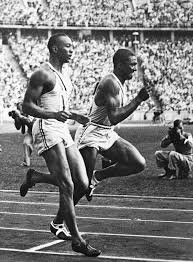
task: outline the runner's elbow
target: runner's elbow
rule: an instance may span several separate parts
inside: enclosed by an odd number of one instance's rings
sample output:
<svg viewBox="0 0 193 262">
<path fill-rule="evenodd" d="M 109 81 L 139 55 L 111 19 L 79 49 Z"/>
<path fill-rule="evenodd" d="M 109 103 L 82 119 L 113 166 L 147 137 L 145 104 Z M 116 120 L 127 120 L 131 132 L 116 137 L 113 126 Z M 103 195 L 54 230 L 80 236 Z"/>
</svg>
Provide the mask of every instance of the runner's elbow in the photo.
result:
<svg viewBox="0 0 193 262">
<path fill-rule="evenodd" d="M 29 108 L 28 103 L 24 102 L 22 105 L 22 109 L 23 113 L 28 114 L 29 114 Z"/>
<path fill-rule="evenodd" d="M 26 102 L 24 102 L 22 106 L 22 110 L 24 114 L 31 115 L 30 112 L 31 114 L 31 107 L 30 103 Z"/>
</svg>

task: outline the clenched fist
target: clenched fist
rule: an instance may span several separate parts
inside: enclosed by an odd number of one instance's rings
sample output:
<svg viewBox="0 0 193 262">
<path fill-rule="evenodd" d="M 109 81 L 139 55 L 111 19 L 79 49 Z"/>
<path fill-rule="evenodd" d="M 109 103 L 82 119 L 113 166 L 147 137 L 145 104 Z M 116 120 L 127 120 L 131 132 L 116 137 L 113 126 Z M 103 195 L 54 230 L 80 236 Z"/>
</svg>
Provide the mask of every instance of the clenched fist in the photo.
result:
<svg viewBox="0 0 193 262">
<path fill-rule="evenodd" d="M 72 112 L 71 113 L 70 119 L 72 119 L 83 125 L 86 125 L 90 120 L 90 118 L 86 116 Z"/>
<path fill-rule="evenodd" d="M 60 112 L 56 112 L 55 115 L 55 119 L 59 121 L 64 122 L 69 119 L 70 119 L 71 113 L 66 111 L 58 111 Z"/>
<path fill-rule="evenodd" d="M 146 89 L 144 88 L 142 88 L 139 92 L 137 96 L 141 101 L 146 101 L 149 97 L 149 95 Z"/>
</svg>

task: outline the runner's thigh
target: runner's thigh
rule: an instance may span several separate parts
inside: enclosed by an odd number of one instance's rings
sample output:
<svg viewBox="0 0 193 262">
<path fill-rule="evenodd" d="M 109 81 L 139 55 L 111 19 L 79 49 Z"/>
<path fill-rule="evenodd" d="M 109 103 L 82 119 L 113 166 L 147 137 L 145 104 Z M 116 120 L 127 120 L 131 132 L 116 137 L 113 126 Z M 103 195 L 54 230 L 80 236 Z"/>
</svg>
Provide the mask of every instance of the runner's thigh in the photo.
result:
<svg viewBox="0 0 193 262">
<path fill-rule="evenodd" d="M 137 163 L 140 161 L 144 162 L 144 158 L 136 148 L 136 147 L 131 144 L 131 143 L 127 141 L 122 138 L 119 138 L 113 145 L 111 148 L 105 151 L 100 152 L 103 156 L 113 161 L 125 164 L 132 163 Z"/>
<path fill-rule="evenodd" d="M 84 147 L 86 148 L 80 149 L 80 151 L 82 156 L 86 167 L 88 178 L 89 176 L 89 180 L 91 178 L 95 167 L 97 156 L 98 154 L 98 150 L 96 148 L 92 147 Z"/>
<path fill-rule="evenodd" d="M 74 143 L 73 145 L 67 148 L 66 149 L 66 153 L 69 165 L 71 172 L 72 178 L 74 183 L 84 183 L 88 184 L 88 179 L 85 165 L 82 157 L 78 149 Z"/>
<path fill-rule="evenodd" d="M 61 142 L 51 148 L 50 149 L 43 152 L 42 155 L 43 156 L 45 160 L 49 171 L 50 171 L 51 175 L 53 175 L 57 178 L 58 182 L 62 181 L 71 183 L 72 181 L 70 169 L 68 164 L 68 160 L 66 155 L 66 151 L 63 142 Z"/>
</svg>

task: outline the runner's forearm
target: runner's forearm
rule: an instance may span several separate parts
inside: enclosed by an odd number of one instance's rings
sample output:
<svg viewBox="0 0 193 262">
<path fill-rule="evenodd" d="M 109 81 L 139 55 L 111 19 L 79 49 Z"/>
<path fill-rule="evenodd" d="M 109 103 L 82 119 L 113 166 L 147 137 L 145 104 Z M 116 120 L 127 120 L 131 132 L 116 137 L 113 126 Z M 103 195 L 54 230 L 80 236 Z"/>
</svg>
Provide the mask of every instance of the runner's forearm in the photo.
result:
<svg viewBox="0 0 193 262">
<path fill-rule="evenodd" d="M 50 119 L 56 119 L 56 115 L 55 115 L 56 113 L 51 111 L 47 111 L 44 109 L 40 107 L 33 103 L 23 103 L 23 112 L 27 114 L 37 118 Z"/>
<path fill-rule="evenodd" d="M 112 124 L 116 125 L 117 124 L 124 120 L 132 114 L 137 108 L 141 103 L 142 101 L 137 97 L 135 98 L 127 105 L 123 107 L 119 108 L 116 109 L 113 114 L 112 113 L 110 117 L 109 117 Z"/>
</svg>

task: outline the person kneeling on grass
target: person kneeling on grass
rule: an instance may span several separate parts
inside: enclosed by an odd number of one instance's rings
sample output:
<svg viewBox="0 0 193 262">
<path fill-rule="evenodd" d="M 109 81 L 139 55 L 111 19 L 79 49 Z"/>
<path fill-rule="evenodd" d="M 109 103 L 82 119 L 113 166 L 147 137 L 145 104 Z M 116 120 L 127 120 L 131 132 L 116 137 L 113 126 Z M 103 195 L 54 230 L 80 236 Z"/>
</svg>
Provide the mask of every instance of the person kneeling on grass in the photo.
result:
<svg viewBox="0 0 193 262">
<path fill-rule="evenodd" d="M 173 127 L 170 127 L 168 131 L 168 135 L 162 139 L 161 143 L 161 147 L 164 148 L 168 147 L 172 143 L 175 149 L 174 151 L 156 151 L 155 154 L 157 166 L 160 168 L 164 168 L 165 169 L 165 173 L 158 176 L 161 178 L 175 179 L 176 178 L 187 178 L 192 176 L 190 174 L 193 168 L 193 154 L 192 150 L 193 146 L 193 139 L 191 134 L 189 133 L 184 132 L 183 122 L 179 119 L 178 119 L 173 122 Z"/>
</svg>

